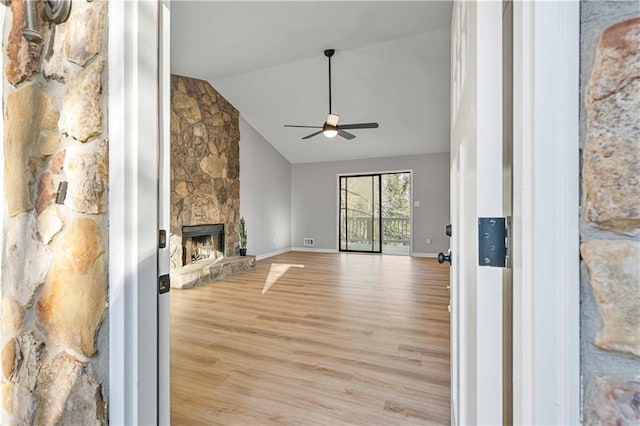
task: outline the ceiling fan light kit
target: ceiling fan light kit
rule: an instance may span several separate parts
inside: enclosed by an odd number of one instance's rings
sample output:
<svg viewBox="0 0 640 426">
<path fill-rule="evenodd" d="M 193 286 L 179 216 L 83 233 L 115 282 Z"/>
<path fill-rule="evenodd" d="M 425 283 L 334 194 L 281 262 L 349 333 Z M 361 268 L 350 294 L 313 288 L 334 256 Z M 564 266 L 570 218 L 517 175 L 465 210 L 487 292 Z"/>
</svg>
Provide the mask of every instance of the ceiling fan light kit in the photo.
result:
<svg viewBox="0 0 640 426">
<path fill-rule="evenodd" d="M 331 73 L 331 59 L 335 52 L 335 49 L 326 49 L 323 54 L 328 58 L 329 93 L 329 113 L 326 120 L 322 126 L 287 125 L 283 127 L 311 128 L 320 130 L 301 138 L 304 139 L 308 139 L 322 133 L 328 138 L 333 138 L 338 135 L 348 140 L 354 139 L 356 136 L 349 132 L 345 131 L 345 129 L 351 130 L 354 129 L 371 129 L 379 127 L 378 123 L 374 122 L 370 123 L 358 123 L 342 125 L 338 124 L 340 117 L 332 113 L 332 96 Z"/>
</svg>

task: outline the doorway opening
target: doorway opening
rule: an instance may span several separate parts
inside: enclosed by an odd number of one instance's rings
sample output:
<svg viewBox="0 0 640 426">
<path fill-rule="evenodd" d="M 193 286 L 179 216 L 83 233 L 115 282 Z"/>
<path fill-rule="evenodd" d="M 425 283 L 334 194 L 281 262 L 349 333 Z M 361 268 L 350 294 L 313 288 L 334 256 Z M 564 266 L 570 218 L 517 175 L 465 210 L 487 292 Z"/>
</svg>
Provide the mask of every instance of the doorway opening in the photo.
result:
<svg viewBox="0 0 640 426">
<path fill-rule="evenodd" d="M 375 173 L 356 175 L 339 175 L 339 250 L 345 252 L 358 252 L 403 255 L 410 255 L 412 237 L 411 191 L 412 175 L 410 171 L 400 172 Z"/>
</svg>

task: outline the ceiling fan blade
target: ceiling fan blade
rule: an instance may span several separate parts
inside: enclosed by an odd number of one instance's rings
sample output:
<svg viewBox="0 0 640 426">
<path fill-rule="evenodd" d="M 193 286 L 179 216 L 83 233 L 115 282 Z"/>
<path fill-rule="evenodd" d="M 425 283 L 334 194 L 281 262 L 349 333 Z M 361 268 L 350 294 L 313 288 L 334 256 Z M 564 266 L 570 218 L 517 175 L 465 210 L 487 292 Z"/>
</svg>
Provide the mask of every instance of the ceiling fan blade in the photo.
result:
<svg viewBox="0 0 640 426">
<path fill-rule="evenodd" d="M 323 131 L 324 130 L 320 130 L 318 131 L 313 133 L 302 138 L 303 139 L 308 139 L 317 135 L 321 134 Z"/>
<path fill-rule="evenodd" d="M 286 125 L 285 123 L 284 127 L 304 128 L 322 128 L 322 126 L 314 126 L 296 125 Z"/>
<path fill-rule="evenodd" d="M 364 123 L 348 124 L 337 126 L 341 129 L 363 129 L 378 128 L 380 124 L 373 122 L 371 123 Z"/>
<path fill-rule="evenodd" d="M 339 130 L 338 133 L 338 135 L 348 140 L 354 139 L 356 136 L 350 133 L 343 130 Z"/>
</svg>

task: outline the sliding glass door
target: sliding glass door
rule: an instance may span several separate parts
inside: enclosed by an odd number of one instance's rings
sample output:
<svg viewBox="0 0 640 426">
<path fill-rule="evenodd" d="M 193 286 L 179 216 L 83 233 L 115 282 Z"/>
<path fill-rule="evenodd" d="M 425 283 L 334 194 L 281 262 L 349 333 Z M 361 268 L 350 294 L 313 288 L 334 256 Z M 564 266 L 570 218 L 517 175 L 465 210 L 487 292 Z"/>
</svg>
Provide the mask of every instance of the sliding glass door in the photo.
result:
<svg viewBox="0 0 640 426">
<path fill-rule="evenodd" d="M 411 240 L 411 201 L 410 192 L 411 176 L 410 172 L 374 174 L 346 176 L 339 176 L 339 225 L 340 251 L 364 252 L 409 255 Z"/>
<path fill-rule="evenodd" d="M 381 175 L 352 176 L 340 176 L 340 251 L 347 251 L 381 253 L 382 242 L 381 237 Z"/>
</svg>

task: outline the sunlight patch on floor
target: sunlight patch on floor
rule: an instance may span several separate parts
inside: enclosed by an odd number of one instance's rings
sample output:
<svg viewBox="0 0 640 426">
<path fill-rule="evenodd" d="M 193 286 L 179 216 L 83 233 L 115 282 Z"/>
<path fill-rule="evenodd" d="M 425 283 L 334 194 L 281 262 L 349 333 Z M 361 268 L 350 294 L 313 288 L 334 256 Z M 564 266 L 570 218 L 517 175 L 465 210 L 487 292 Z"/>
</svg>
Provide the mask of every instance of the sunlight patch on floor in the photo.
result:
<svg viewBox="0 0 640 426">
<path fill-rule="evenodd" d="M 262 295 L 266 294 L 266 293 L 271 287 L 274 284 L 292 267 L 300 268 L 304 268 L 304 265 L 294 264 L 285 264 L 273 263 L 270 268 L 270 270 L 266 280 L 262 291 Z"/>
</svg>

